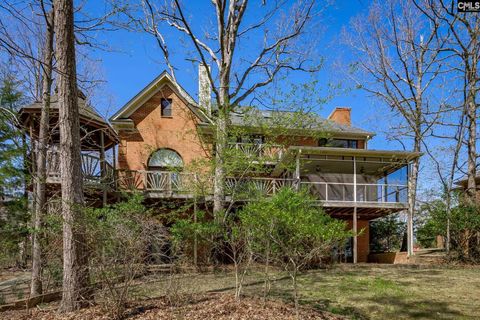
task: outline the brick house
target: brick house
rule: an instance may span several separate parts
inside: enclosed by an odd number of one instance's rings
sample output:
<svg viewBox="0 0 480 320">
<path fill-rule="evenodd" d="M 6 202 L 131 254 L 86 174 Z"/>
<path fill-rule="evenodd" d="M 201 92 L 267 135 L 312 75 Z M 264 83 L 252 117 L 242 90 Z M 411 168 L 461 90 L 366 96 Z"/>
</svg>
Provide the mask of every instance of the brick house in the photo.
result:
<svg viewBox="0 0 480 320">
<path fill-rule="evenodd" d="M 469 178 L 465 177 L 455 182 L 456 188 L 455 186 L 455 190 L 457 190 L 461 192 L 461 194 L 467 194 L 468 186 L 468 179 Z M 480 202 L 480 173 L 475 176 L 476 188 L 476 192 L 475 190 L 477 204 L 478 203 Z"/>
<path fill-rule="evenodd" d="M 328 132 L 328 137 L 320 139 L 304 136 L 295 128 L 291 128 L 291 135 L 296 137 L 280 148 L 264 143 L 268 138 L 249 124 L 248 135 L 237 137 L 230 142 L 230 147 L 249 153 L 264 154 L 272 157 L 264 164 L 270 168 L 260 175 L 253 173 L 242 176 L 241 180 L 248 180 L 265 194 L 273 194 L 276 188 L 289 184 L 308 187 L 328 213 L 337 218 L 346 220 L 354 230 L 364 230 L 361 235 L 352 239 L 350 254 L 352 261 L 366 262 L 369 252 L 369 220 L 407 209 L 408 171 L 409 162 L 421 155 L 411 152 L 379 150 L 368 150 L 368 142 L 375 134 L 351 125 L 351 108 L 336 108 L 324 122 Z M 211 156 L 208 134 L 211 125 L 208 115 L 210 111 L 208 100 L 209 93 L 199 93 L 200 99 L 207 106 L 201 107 L 167 72 L 163 72 L 109 119 L 119 136 L 117 169 L 121 172 L 124 184 L 144 191 L 146 198 L 159 199 L 180 199 L 190 196 L 183 188 L 187 184 L 189 172 L 168 169 L 186 169 L 194 161 Z M 231 118 L 231 126 L 246 126 L 244 115 L 234 113 Z M 258 117 L 267 119 L 272 116 L 272 112 L 257 110 Z M 289 171 L 285 169 L 287 163 L 294 164 L 295 170 Z M 205 82 L 199 71 L 199 88 Z M 234 177 L 228 177 L 226 183 L 232 182 L 239 181 Z"/>
<path fill-rule="evenodd" d="M 230 120 L 233 127 L 246 128 L 247 133 L 229 140 L 229 147 L 242 153 L 269 158 L 260 164 L 266 168 L 262 173 L 248 172 L 240 177 L 234 175 L 227 178 L 227 201 L 234 201 L 228 194 L 229 187 L 235 183 L 246 183 L 268 196 L 284 185 L 308 188 L 328 214 L 336 218 L 345 220 L 354 231 L 364 230 L 360 235 L 353 238 L 344 253 L 347 260 L 355 262 L 366 262 L 369 254 L 369 221 L 373 219 L 408 209 L 408 170 L 410 162 L 421 154 L 411 152 L 368 149 L 368 142 L 375 134 L 351 125 L 351 109 L 343 107 L 334 109 L 326 120 L 314 115 L 321 126 L 299 129 L 293 125 L 287 128 L 279 144 L 271 143 L 268 134 L 247 122 L 245 114 L 233 113 Z M 161 202 L 180 203 L 193 197 L 188 187 L 200 172 L 191 172 L 191 164 L 203 160 L 208 160 L 212 155 L 212 125 L 208 114 L 212 112 L 209 99 L 210 91 L 205 86 L 205 72 L 200 67 L 199 76 L 199 104 L 166 72 L 162 73 L 138 93 L 109 119 L 112 126 L 95 112 L 85 101 L 85 97 L 79 97 L 82 132 L 82 158 L 86 193 L 93 203 L 113 201 L 120 190 L 138 189 L 143 192 L 146 200 L 154 204 Z M 20 118 L 34 142 L 37 135 L 39 112 L 39 103 L 23 108 L 20 112 Z M 58 155 L 55 146 L 59 142 L 58 133 L 52 133 L 52 146 L 48 163 L 50 185 L 59 184 Z M 267 123 L 277 113 L 253 109 L 259 122 Z M 327 131 L 326 136 L 318 139 L 305 133 L 314 130 Z M 55 118 L 56 103 L 52 98 L 52 124 L 59 120 Z M 211 190 L 205 188 L 205 202 L 211 201 Z M 105 154 L 110 150 L 111 156 Z"/>
</svg>

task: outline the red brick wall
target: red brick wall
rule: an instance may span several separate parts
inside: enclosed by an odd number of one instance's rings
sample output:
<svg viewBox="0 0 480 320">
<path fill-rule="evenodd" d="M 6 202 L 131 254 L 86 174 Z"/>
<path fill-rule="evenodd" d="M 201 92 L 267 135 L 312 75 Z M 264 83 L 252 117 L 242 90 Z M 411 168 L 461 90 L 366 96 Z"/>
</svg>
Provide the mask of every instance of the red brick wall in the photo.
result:
<svg viewBox="0 0 480 320">
<path fill-rule="evenodd" d="M 201 159 L 208 156 L 204 146 L 201 142 L 196 130 L 197 118 L 182 100 L 176 94 L 170 87 L 164 86 L 161 90 L 136 110 L 130 117 L 133 121 L 137 130 L 134 133 L 126 131 L 120 131 L 120 140 L 118 162 L 118 169 L 143 170 L 147 169 L 148 160 L 152 152 L 160 148 L 169 148 L 174 150 L 180 154 L 186 166 L 196 159 Z M 168 99 L 172 99 L 172 118 L 167 118 L 161 117 L 160 102 L 162 98 Z"/>
</svg>

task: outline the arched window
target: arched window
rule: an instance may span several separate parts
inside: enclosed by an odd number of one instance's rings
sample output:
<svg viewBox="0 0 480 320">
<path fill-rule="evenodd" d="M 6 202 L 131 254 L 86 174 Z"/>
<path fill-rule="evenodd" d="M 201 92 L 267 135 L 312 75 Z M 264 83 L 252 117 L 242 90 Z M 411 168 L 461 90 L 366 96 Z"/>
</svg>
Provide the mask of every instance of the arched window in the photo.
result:
<svg viewBox="0 0 480 320">
<path fill-rule="evenodd" d="M 175 151 L 171 149 L 162 148 L 152 153 L 149 159 L 148 164 L 148 168 L 156 168 L 161 169 L 172 168 L 179 169 L 183 168 L 183 161 L 180 155 Z"/>
</svg>

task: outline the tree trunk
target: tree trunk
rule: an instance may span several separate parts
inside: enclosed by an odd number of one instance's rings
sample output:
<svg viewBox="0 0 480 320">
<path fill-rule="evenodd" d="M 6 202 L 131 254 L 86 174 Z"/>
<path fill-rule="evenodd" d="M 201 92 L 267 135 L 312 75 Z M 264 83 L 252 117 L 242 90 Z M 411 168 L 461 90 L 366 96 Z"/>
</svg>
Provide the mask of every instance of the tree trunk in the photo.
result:
<svg viewBox="0 0 480 320">
<path fill-rule="evenodd" d="M 213 210 L 215 219 L 220 219 L 219 215 L 223 211 L 224 207 L 225 193 L 225 174 L 224 151 L 226 147 L 226 139 L 227 141 L 226 132 L 226 116 L 224 110 L 219 110 L 219 114 L 217 122 L 215 151 L 216 151 L 215 156 L 214 195 L 214 206 Z"/>
<path fill-rule="evenodd" d="M 46 206 L 46 165 L 47 149 L 49 133 L 49 114 L 52 79 L 53 47 L 53 11 L 48 14 L 47 21 L 46 39 L 44 51 L 43 64 L 43 80 L 42 106 L 38 141 L 37 146 L 36 169 L 34 202 L 35 206 L 34 210 L 34 227 L 32 251 L 32 265 L 31 288 L 31 296 L 35 296 L 42 293 L 42 259 L 41 236 L 42 221 L 45 214 Z"/>
<path fill-rule="evenodd" d="M 417 184 L 418 178 L 420 160 L 417 157 L 413 162 L 411 168 L 410 176 L 408 180 L 408 205 L 407 232 L 407 246 L 408 256 L 413 256 L 413 219 L 415 211 L 416 195 Z M 420 141 L 416 137 L 415 141 L 414 152 L 420 152 Z"/>
<path fill-rule="evenodd" d="M 476 134 L 477 108 L 476 104 L 477 86 L 478 79 L 477 74 L 477 69 L 478 59 L 475 53 L 472 56 L 472 62 L 470 66 L 470 70 L 467 69 L 467 102 L 468 136 L 468 161 L 467 176 L 468 180 L 467 187 L 467 193 L 469 200 L 473 203 L 475 202 L 476 194 L 476 156 L 477 158 L 476 149 Z M 473 47 L 476 47 L 477 42 L 475 39 Z"/>
<path fill-rule="evenodd" d="M 220 100 L 221 104 L 218 109 L 217 126 L 216 130 L 215 149 L 216 152 L 215 157 L 214 196 L 214 206 L 213 210 L 215 218 L 219 220 L 219 214 L 224 210 L 225 192 L 225 182 L 226 178 L 225 165 L 225 157 L 224 153 L 227 146 L 227 127 L 229 119 L 228 119 L 230 110 L 229 101 L 229 76 L 230 70 L 229 63 L 224 63 L 224 68 L 221 72 L 220 79 Z"/>
<path fill-rule="evenodd" d="M 55 16 L 56 52 L 58 75 L 57 81 L 58 91 L 60 142 L 61 162 L 60 160 L 63 226 L 63 276 L 62 299 L 60 311 L 65 312 L 72 311 L 86 305 L 90 299 L 88 287 L 89 282 L 88 255 L 85 238 L 83 181 L 81 167 L 79 110 L 77 96 L 75 47 L 74 30 L 73 0 L 54 0 Z"/>
<path fill-rule="evenodd" d="M 299 319 L 299 299 L 298 295 L 297 276 L 297 267 L 295 264 L 293 267 L 294 269 L 291 274 L 292 283 L 294 298 L 294 302 L 295 308 L 296 318 Z"/>
</svg>

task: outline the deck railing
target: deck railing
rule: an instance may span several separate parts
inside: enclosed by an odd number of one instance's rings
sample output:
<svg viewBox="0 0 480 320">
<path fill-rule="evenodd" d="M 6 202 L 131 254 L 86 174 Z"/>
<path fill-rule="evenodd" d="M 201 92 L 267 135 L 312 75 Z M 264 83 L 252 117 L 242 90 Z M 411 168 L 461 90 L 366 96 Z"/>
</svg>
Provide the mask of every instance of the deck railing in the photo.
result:
<svg viewBox="0 0 480 320">
<path fill-rule="evenodd" d="M 173 194 L 186 194 L 201 193 L 208 196 L 213 194 L 213 177 L 202 178 L 193 173 L 183 172 L 118 170 L 117 175 L 117 185 L 119 189 L 128 190 L 142 190 Z M 266 177 L 244 177 L 240 178 L 228 177 L 226 180 L 225 193 L 233 199 L 244 199 L 255 194 L 270 196 L 285 186 L 296 187 L 297 183 L 295 179 L 274 178 Z M 358 183 L 356 187 L 356 201 L 364 203 L 407 203 L 407 186 L 398 184 L 374 184 Z M 308 189 L 318 200 L 326 202 L 354 202 L 354 184 L 338 182 L 315 182 L 301 181 L 300 186 Z"/>
<path fill-rule="evenodd" d="M 295 181 L 294 179 L 264 178 L 260 177 L 254 177 L 236 178 L 230 177 L 226 179 L 226 193 L 235 197 L 241 198 L 249 195 L 253 193 L 270 196 L 274 194 L 283 187 L 287 186 L 292 187 Z"/>
<path fill-rule="evenodd" d="M 191 192 L 198 182 L 196 174 L 192 173 L 165 171 L 128 170 L 117 170 L 117 184 L 120 189 L 127 190 L 142 190 L 153 191 L 176 192 L 182 193 L 187 192 Z"/>
<path fill-rule="evenodd" d="M 140 190 L 164 192 L 187 193 L 194 193 L 213 194 L 213 177 L 208 177 L 200 176 L 196 174 L 183 172 L 132 170 L 117 170 L 117 184 L 120 189 L 129 190 Z M 293 186 L 294 179 L 263 178 L 261 177 L 252 177 L 238 178 L 228 177 L 226 180 L 225 190 L 227 195 L 232 196 L 236 196 L 250 192 L 257 192 L 267 195 L 272 195 L 278 191 L 282 186 Z"/>
<path fill-rule="evenodd" d="M 382 203 L 407 203 L 408 195 L 408 185 L 391 184 L 357 183 L 356 186 L 356 201 L 359 202 Z M 308 188 L 311 193 L 321 201 L 336 202 L 354 202 L 354 191 L 355 187 L 354 183 L 332 182 L 312 182 L 302 181 L 300 186 Z"/>
<path fill-rule="evenodd" d="M 280 145 L 276 145 L 261 143 L 228 143 L 229 148 L 234 149 L 239 151 L 246 156 L 255 160 L 264 161 L 276 161 L 280 160 L 283 154 L 284 148 Z"/>
<path fill-rule="evenodd" d="M 93 184 L 102 183 L 111 184 L 114 180 L 114 168 L 108 161 L 104 160 L 105 169 L 102 176 L 102 163 L 100 158 L 91 154 L 81 153 L 81 163 L 84 182 Z M 50 182 L 60 182 L 61 175 L 60 174 L 60 155 L 59 150 L 47 150 L 47 177 Z"/>
</svg>

